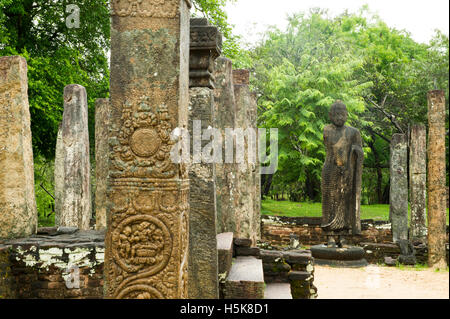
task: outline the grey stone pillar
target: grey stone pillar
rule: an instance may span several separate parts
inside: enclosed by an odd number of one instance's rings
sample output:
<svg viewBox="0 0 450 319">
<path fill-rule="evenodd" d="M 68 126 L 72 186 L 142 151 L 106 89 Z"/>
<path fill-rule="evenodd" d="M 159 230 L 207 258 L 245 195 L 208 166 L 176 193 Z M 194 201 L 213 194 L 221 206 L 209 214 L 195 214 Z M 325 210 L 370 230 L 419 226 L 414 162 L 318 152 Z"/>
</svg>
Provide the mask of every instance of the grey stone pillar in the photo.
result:
<svg viewBox="0 0 450 319">
<path fill-rule="evenodd" d="M 95 120 L 95 139 L 96 179 L 95 202 L 96 228 L 98 230 L 106 229 L 106 206 L 107 202 L 106 197 L 108 166 L 108 157 L 109 153 L 108 138 L 109 116 L 109 112 L 110 104 L 109 99 L 96 99 Z"/>
<path fill-rule="evenodd" d="M 190 208 L 189 217 L 189 274 L 188 295 L 190 299 L 219 299 L 217 239 L 216 241 L 216 208 L 215 185 L 215 174 L 214 163 L 208 163 L 204 161 L 199 162 L 202 158 L 199 152 L 212 140 L 202 140 L 202 132 L 214 125 L 214 97 L 213 93 L 214 83 L 213 75 L 214 59 L 220 54 L 221 46 L 221 36 L 216 27 L 209 26 L 206 19 L 191 19 L 190 41 L 190 83 L 189 130 L 190 136 L 200 142 L 201 149 L 195 149 L 191 146 L 191 161 L 189 169 L 190 190 L 189 201 Z M 200 127 L 193 128 L 194 121 L 201 121 Z M 192 157 L 197 157 L 195 163 Z M 193 150 L 197 154 L 192 154 Z"/>
<path fill-rule="evenodd" d="M 174 160 L 170 154 L 178 148 L 175 132 L 188 128 L 189 80 L 189 10 L 191 3 L 187 0 L 168 0 L 162 1 L 146 0 L 132 1 L 112 1 L 111 46 L 110 115 L 109 132 L 110 154 L 107 191 L 108 204 L 107 211 L 107 231 L 105 239 L 105 293 L 108 298 L 168 299 L 187 298 L 189 229 L 189 184 L 187 166 Z"/>
<path fill-rule="evenodd" d="M 396 242 L 400 239 L 408 240 L 408 192 L 407 169 L 407 140 L 405 134 L 394 134 L 392 137 L 390 151 L 390 215 L 392 226 L 393 241 Z"/>
<path fill-rule="evenodd" d="M 231 60 L 224 57 L 218 57 L 215 62 L 215 69 L 214 73 L 215 81 L 215 87 L 214 94 L 215 98 L 214 123 L 214 127 L 219 129 L 224 138 L 223 142 L 223 164 L 215 163 L 216 179 L 216 193 L 217 233 L 234 232 L 236 226 L 235 219 L 235 208 L 237 205 L 235 199 L 237 176 L 237 166 L 234 162 L 234 157 L 228 158 L 226 155 L 234 154 L 234 140 L 232 134 L 225 134 L 234 129 L 236 107 L 235 102 Z"/>
<path fill-rule="evenodd" d="M 409 168 L 410 178 L 410 205 L 411 209 L 410 230 L 410 239 L 425 239 L 427 234 L 426 223 L 426 151 L 427 147 L 426 142 L 426 127 L 421 124 L 416 124 L 411 127 L 410 140 L 410 164 Z"/>
<path fill-rule="evenodd" d="M 34 186 L 34 170 L 30 122 L 30 116 L 27 91 L 28 86 L 27 79 L 27 63 L 23 57 L 15 56 L 0 57 L 0 238 L 10 238 L 27 237 L 35 233 L 37 228 L 37 213 Z"/>
<path fill-rule="evenodd" d="M 55 159 L 55 222 L 56 226 L 78 227 L 79 229 L 86 230 L 90 229 L 91 209 L 90 176 L 89 142 L 88 127 L 88 111 L 87 96 L 85 88 L 75 84 L 66 86 L 64 90 L 64 108 L 63 119 L 58 132 Z"/>
<path fill-rule="evenodd" d="M 254 188 L 253 203 L 254 204 L 253 211 L 254 216 L 256 220 L 255 222 L 256 238 L 257 240 L 261 239 L 261 229 L 260 225 L 261 223 L 260 219 L 261 213 L 261 182 L 260 167 L 259 154 L 258 131 L 257 120 L 258 116 L 257 109 L 257 98 L 255 93 L 252 93 L 252 95 L 249 113 L 249 117 L 250 121 L 249 124 L 251 128 L 254 128 L 256 137 L 254 148 L 255 154 L 255 162 L 252 166 L 253 183 L 252 187 Z"/>
<path fill-rule="evenodd" d="M 444 91 L 438 90 L 428 92 L 428 121 L 429 125 L 428 144 L 428 241 L 428 265 L 433 268 L 444 269 L 447 267 L 446 254 L 446 243 L 448 239 L 446 232 L 446 163 L 445 146 L 445 119 L 446 115 L 445 108 L 445 98 Z"/>
<path fill-rule="evenodd" d="M 244 161 L 238 164 L 237 178 L 238 182 L 237 192 L 234 193 L 239 198 L 238 205 L 235 211 L 235 218 L 236 222 L 235 235 L 240 238 L 248 238 L 252 240 L 252 244 L 255 245 L 258 237 L 258 231 L 260 227 L 260 219 L 259 212 L 255 211 L 255 195 L 256 189 L 254 171 L 256 162 L 251 163 L 250 156 L 256 157 L 256 136 L 251 137 L 249 129 L 253 129 L 254 134 L 258 134 L 254 126 L 256 121 L 255 110 L 256 105 L 254 98 L 249 88 L 249 71 L 241 69 L 239 70 L 233 70 L 233 78 L 236 107 L 236 111 L 235 128 L 239 128 L 243 130 L 244 134 Z M 252 155 L 249 151 L 249 144 L 254 144 Z M 240 142 L 236 142 L 236 147 L 238 147 Z"/>
</svg>

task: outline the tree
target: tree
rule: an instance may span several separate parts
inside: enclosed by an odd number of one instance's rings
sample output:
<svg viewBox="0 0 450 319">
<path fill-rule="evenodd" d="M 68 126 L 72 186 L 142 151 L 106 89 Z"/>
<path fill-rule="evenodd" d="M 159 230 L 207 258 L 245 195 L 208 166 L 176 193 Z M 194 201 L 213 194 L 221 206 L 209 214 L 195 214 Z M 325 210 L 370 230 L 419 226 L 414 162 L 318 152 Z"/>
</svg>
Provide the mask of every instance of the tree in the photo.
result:
<svg viewBox="0 0 450 319">
<path fill-rule="evenodd" d="M 365 155 L 363 187 L 363 203 L 387 202 L 389 181 L 388 174 L 390 137 L 397 132 L 407 132 L 410 123 L 427 123 L 426 93 L 436 85 L 444 88 L 448 97 L 448 37 L 438 32 L 430 45 L 416 43 L 407 32 L 390 28 L 377 16 L 370 13 L 367 7 L 363 7 L 358 14 L 344 13 L 332 19 L 325 10 L 313 9 L 308 15 L 296 14 L 289 16 L 287 30 L 269 29 L 264 40 L 254 49 L 253 66 L 256 75 L 253 85 L 259 93 L 260 123 L 263 127 L 280 127 L 279 171 L 270 181 L 287 187 L 300 189 L 301 196 L 317 200 L 320 183 L 320 171 L 324 157 L 322 139 L 323 123 L 328 122 L 327 109 L 334 99 L 341 99 L 346 103 L 350 113 L 349 124 L 360 129 L 365 145 Z"/>
<path fill-rule="evenodd" d="M 106 0 L 41 1 L 23 0 L 0 0 L 0 18 L 1 24 L 0 37 L 3 41 L 0 50 L 0 55 L 22 55 L 27 59 L 29 70 L 28 74 L 29 82 L 29 97 L 34 155 L 42 155 L 48 158 L 53 158 L 56 141 L 56 134 L 63 110 L 63 87 L 69 84 L 75 83 L 85 86 L 87 90 L 89 101 L 90 133 L 92 148 L 94 144 L 94 105 L 96 97 L 107 97 L 109 86 L 109 75 L 107 53 L 109 45 L 109 14 Z M 66 7 L 69 3 L 78 5 L 80 9 L 80 23 L 79 28 L 68 28 L 66 24 Z"/>
<path fill-rule="evenodd" d="M 268 32 L 266 40 L 256 49 L 254 69 L 257 76 L 254 84 L 260 95 L 258 104 L 261 110 L 260 125 L 267 127 L 277 127 L 279 131 L 279 168 L 272 182 L 282 184 L 291 189 L 291 198 L 306 198 L 312 200 L 320 200 L 320 189 L 321 169 L 326 154 L 322 141 L 323 128 L 328 121 L 328 109 L 335 100 L 340 99 L 346 103 L 349 111 L 350 122 L 354 123 L 357 119 L 356 115 L 364 110 L 364 102 L 361 96 L 370 86 L 371 82 L 354 80 L 356 71 L 362 67 L 363 60 L 361 56 L 355 56 L 343 34 L 341 21 L 328 18 L 325 11 L 314 11 L 308 16 L 301 14 L 290 16 L 286 33 L 274 28 Z M 295 194 L 295 189 L 304 189 L 303 194 Z"/>
<path fill-rule="evenodd" d="M 27 0 L 0 0 L 0 55 L 22 55 L 27 59 L 29 70 L 29 97 L 34 154 L 53 159 L 58 125 L 62 118 L 63 106 L 63 87 L 75 83 L 85 86 L 88 94 L 91 154 L 94 150 L 94 137 L 95 99 L 109 97 L 109 70 L 108 53 L 110 45 L 110 21 L 108 0 L 46 0 L 39 1 Z M 227 22 L 227 16 L 223 8 L 226 3 L 233 0 L 194 0 L 194 6 L 219 27 L 226 39 L 224 46 L 224 52 L 230 56 L 239 55 L 239 47 Z M 69 28 L 65 23 L 71 12 L 66 12 L 69 4 L 79 6 L 80 28 Z"/>
</svg>

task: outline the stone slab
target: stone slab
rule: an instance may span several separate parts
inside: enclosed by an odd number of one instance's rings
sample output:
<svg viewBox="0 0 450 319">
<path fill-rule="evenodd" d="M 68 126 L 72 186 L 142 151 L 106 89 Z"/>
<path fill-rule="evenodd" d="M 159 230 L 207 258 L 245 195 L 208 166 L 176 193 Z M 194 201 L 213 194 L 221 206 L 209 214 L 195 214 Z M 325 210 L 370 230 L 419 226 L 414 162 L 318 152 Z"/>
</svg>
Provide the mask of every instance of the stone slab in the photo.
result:
<svg viewBox="0 0 450 319">
<path fill-rule="evenodd" d="M 264 298 L 267 299 L 292 299 L 292 297 L 290 289 L 290 284 L 288 283 L 267 283 L 265 289 Z"/>
<path fill-rule="evenodd" d="M 233 235 L 232 231 L 227 233 L 221 233 L 216 236 L 217 240 L 218 262 L 218 274 L 228 273 L 231 267 L 233 254 Z"/>
<path fill-rule="evenodd" d="M 224 299 L 264 299 L 264 276 L 263 272 L 262 261 L 253 257 L 237 257 L 234 262 L 231 268 L 230 273 L 225 283 L 224 294 Z"/>
</svg>

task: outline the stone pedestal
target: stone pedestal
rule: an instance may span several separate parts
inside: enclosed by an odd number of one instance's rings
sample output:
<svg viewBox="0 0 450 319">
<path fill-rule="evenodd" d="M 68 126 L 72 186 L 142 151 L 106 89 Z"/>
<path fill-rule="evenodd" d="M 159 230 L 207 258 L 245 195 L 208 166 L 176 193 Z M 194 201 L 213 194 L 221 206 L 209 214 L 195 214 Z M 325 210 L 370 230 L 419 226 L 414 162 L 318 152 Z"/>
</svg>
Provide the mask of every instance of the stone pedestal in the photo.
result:
<svg viewBox="0 0 450 319">
<path fill-rule="evenodd" d="M 27 90 L 27 64 L 24 58 L 16 56 L 0 57 L 0 178 L 0 238 L 11 238 L 26 237 L 35 233 L 37 228 L 37 213 L 34 186 L 34 169 L 31 139 L 30 118 Z"/>
<path fill-rule="evenodd" d="M 408 192 L 407 169 L 407 140 L 405 134 L 393 134 L 390 149 L 390 218 L 392 225 L 393 242 L 397 242 L 400 239 L 408 240 Z"/>
<path fill-rule="evenodd" d="M 345 246 L 341 248 L 336 248 L 328 247 L 325 245 L 315 245 L 310 248 L 312 255 L 314 258 L 314 263 L 320 265 L 327 265 L 339 267 L 363 267 L 368 265 L 368 264 L 364 257 L 366 253 L 362 247 L 354 246 Z"/>
<path fill-rule="evenodd" d="M 219 299 L 218 266 L 218 259 L 216 233 L 215 173 L 214 164 L 203 161 L 193 161 L 193 156 L 201 160 L 199 152 L 212 140 L 202 140 L 202 133 L 213 125 L 214 113 L 214 98 L 213 91 L 214 83 L 213 74 L 214 60 L 220 53 L 221 36 L 216 28 L 208 25 L 206 19 L 191 19 L 190 66 L 190 79 L 189 132 L 191 137 L 198 142 L 200 148 L 191 148 L 191 162 L 189 166 L 189 178 L 190 182 L 189 197 L 190 210 L 189 215 L 189 276 L 188 295 L 190 299 Z M 196 128 L 194 124 L 200 124 Z"/>
<path fill-rule="evenodd" d="M 106 192 L 107 186 L 108 164 L 109 147 L 108 142 L 109 114 L 110 103 L 109 99 L 96 99 L 95 120 L 95 139 L 96 179 L 95 202 L 96 226 L 96 230 L 106 229 Z"/>
<path fill-rule="evenodd" d="M 60 226 L 78 227 L 79 229 L 88 230 L 90 226 L 91 212 L 90 173 L 89 143 L 88 126 L 88 111 L 87 96 L 85 88 L 75 84 L 66 86 L 64 90 L 64 108 L 63 119 L 58 131 L 55 159 L 55 225 Z"/>
<path fill-rule="evenodd" d="M 410 240 L 422 240 L 426 239 L 427 232 L 426 225 L 426 151 L 427 147 L 426 142 L 426 126 L 417 124 L 412 126 L 410 137 L 410 164 L 409 168 L 410 180 L 410 202 L 411 208 L 410 231 Z"/>
<path fill-rule="evenodd" d="M 130 2 L 122 0 L 112 2 L 111 51 L 111 107 L 109 139 L 110 145 L 110 154 L 107 195 L 108 200 L 107 217 L 108 228 L 105 240 L 105 293 L 108 298 L 135 298 L 139 299 L 170 298 L 186 298 L 188 282 L 189 212 L 189 183 L 186 165 L 172 161 L 171 152 L 177 141 L 171 138 L 171 133 L 188 127 L 189 79 L 189 16 L 190 0 L 175 0 L 155 1 L 147 0 Z"/>
</svg>

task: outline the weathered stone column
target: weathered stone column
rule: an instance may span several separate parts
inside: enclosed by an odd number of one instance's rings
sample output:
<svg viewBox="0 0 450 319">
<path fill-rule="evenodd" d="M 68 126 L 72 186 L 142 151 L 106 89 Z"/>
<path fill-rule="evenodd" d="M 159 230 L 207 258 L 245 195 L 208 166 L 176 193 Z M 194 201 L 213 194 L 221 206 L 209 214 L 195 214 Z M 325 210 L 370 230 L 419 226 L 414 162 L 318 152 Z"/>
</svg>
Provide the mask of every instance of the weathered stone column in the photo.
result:
<svg viewBox="0 0 450 319">
<path fill-rule="evenodd" d="M 235 197 L 237 177 L 237 166 L 234 162 L 234 157 L 228 158 L 226 155 L 234 154 L 233 148 L 234 148 L 233 136 L 229 131 L 234 129 L 236 110 L 232 72 L 232 61 L 224 57 L 218 57 L 215 62 L 215 69 L 214 73 L 215 81 L 215 87 L 214 94 L 215 98 L 214 123 L 214 127 L 219 129 L 224 139 L 223 147 L 224 151 L 223 158 L 223 164 L 215 163 L 216 179 L 216 195 L 217 233 L 234 232 L 236 226 L 235 219 L 235 208 L 237 205 L 235 202 Z M 230 143 L 227 144 L 227 137 Z"/>
<path fill-rule="evenodd" d="M 428 92 L 428 121 L 429 125 L 428 144 L 428 241 L 428 266 L 435 268 L 444 269 L 447 267 L 446 256 L 446 241 L 448 241 L 446 234 L 446 186 L 445 141 L 445 99 L 444 92 L 440 90 Z"/>
<path fill-rule="evenodd" d="M 96 180 L 95 201 L 96 229 L 99 230 L 106 229 L 106 205 L 107 201 L 106 197 L 108 166 L 109 145 L 108 144 L 109 111 L 110 105 L 109 99 L 96 99 L 95 120 L 95 138 Z"/>
<path fill-rule="evenodd" d="M 91 212 L 90 173 L 89 143 L 88 126 L 88 111 L 87 96 L 85 88 L 79 85 L 69 85 L 64 88 L 64 110 L 63 117 L 58 134 L 55 158 L 55 222 L 56 226 L 60 226 L 77 227 L 83 230 L 88 230 L 90 226 Z"/>
<path fill-rule="evenodd" d="M 255 154 L 255 162 L 252 166 L 253 183 L 254 191 L 253 203 L 254 205 L 253 209 L 255 218 L 257 219 L 255 227 L 256 227 L 256 239 L 260 240 L 261 236 L 260 218 L 261 214 L 261 180 L 260 167 L 259 152 L 258 133 L 258 129 L 257 120 L 258 116 L 257 109 L 258 111 L 257 102 L 257 98 L 255 93 L 252 93 L 250 108 L 250 118 L 250 127 L 254 128 L 256 136 L 254 148 Z"/>
<path fill-rule="evenodd" d="M 34 169 L 30 122 L 30 116 L 27 90 L 28 86 L 27 79 L 27 63 L 23 57 L 15 56 L 0 57 L 0 238 L 10 238 L 27 237 L 35 233 L 37 228 L 37 213 L 34 186 Z"/>
<path fill-rule="evenodd" d="M 392 137 L 390 151 L 390 214 L 392 226 L 393 241 L 396 242 L 400 239 L 408 240 L 408 192 L 407 169 L 407 140 L 405 134 L 394 134 Z"/>
<path fill-rule="evenodd" d="M 190 40 L 190 81 L 189 130 L 190 136 L 199 142 L 197 148 L 191 148 L 191 163 L 189 167 L 190 193 L 189 202 L 190 206 L 189 217 L 189 277 L 188 293 L 189 299 L 219 299 L 218 286 L 218 259 L 216 233 L 216 217 L 215 174 L 214 163 L 205 162 L 199 153 L 206 145 L 210 144 L 212 140 L 202 140 L 202 133 L 214 124 L 214 97 L 213 93 L 214 83 L 213 73 L 214 61 L 220 54 L 222 37 L 215 26 L 209 26 L 206 19 L 191 19 Z M 200 123 L 196 121 L 202 121 L 200 126 L 193 128 Z"/>
<path fill-rule="evenodd" d="M 255 184 L 255 178 L 253 170 L 256 164 L 256 135 L 252 137 L 247 129 L 252 129 L 255 134 L 257 134 L 257 128 L 252 126 L 256 124 L 255 109 L 256 105 L 254 98 L 249 88 L 249 71 L 241 69 L 239 70 L 233 70 L 233 76 L 234 90 L 236 105 L 236 111 L 235 128 L 243 129 L 244 137 L 244 142 L 243 146 L 244 152 L 244 161 L 238 164 L 237 178 L 238 182 L 238 191 L 234 194 L 239 197 L 239 204 L 235 211 L 236 226 L 235 235 L 240 238 L 248 238 L 252 240 L 253 245 L 256 245 L 256 241 L 258 237 L 258 231 L 260 227 L 260 216 L 255 210 L 256 206 L 254 202 L 256 189 Z M 251 153 L 249 147 L 250 143 L 254 145 Z M 238 148 L 242 140 L 235 143 Z M 253 156 L 253 160 L 250 160 L 250 156 Z"/>
<path fill-rule="evenodd" d="M 189 77 L 189 16 L 190 0 L 174 0 L 156 1 L 152 0 L 134 1 L 121 0 L 112 2 L 110 99 L 111 103 L 109 128 L 110 158 L 107 192 L 108 201 L 107 216 L 107 232 L 105 240 L 105 294 L 109 298 L 186 298 L 188 281 L 189 193 L 188 172 L 184 163 L 175 164 L 170 155 L 176 141 L 171 139 L 171 133 L 177 128 L 188 129 Z"/>
<path fill-rule="evenodd" d="M 410 231 L 410 239 L 425 239 L 427 234 L 426 223 L 426 147 L 426 127 L 421 124 L 416 124 L 411 127 L 410 140 L 410 164 L 409 168 L 410 178 L 410 204 L 411 208 Z"/>
</svg>

